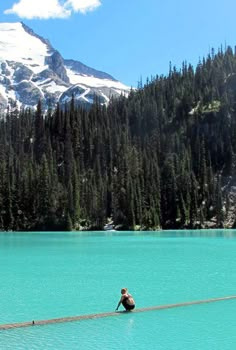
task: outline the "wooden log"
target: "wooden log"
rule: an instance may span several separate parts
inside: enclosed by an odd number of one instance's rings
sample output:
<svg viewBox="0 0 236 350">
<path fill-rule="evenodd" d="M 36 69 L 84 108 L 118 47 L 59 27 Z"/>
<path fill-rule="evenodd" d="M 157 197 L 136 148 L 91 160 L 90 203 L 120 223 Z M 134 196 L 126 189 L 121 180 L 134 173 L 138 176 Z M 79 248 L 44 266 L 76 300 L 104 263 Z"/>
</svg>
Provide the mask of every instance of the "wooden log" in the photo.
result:
<svg viewBox="0 0 236 350">
<path fill-rule="evenodd" d="M 130 311 L 117 311 L 93 314 L 66 317 L 50 319 L 42 320 L 34 320 L 26 322 L 13 323 L 9 324 L 0 324 L 0 330 L 6 330 L 25 327 L 44 325 L 59 323 L 71 322 L 78 321 L 116 316 L 124 314 L 132 313 L 136 313 L 167 309 L 195 305 L 199 304 L 210 303 L 229 300 L 236 299 L 236 296 L 228 296 L 224 297 L 201 300 L 171 304 L 161 305 L 141 308 Z"/>
</svg>

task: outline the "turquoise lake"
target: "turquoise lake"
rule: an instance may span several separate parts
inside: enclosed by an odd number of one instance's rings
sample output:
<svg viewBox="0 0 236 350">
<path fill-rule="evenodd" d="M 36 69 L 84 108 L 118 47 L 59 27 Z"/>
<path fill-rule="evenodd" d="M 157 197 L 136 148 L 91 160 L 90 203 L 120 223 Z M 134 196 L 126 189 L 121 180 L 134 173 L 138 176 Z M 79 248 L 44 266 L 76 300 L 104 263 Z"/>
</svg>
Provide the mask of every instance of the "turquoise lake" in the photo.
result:
<svg viewBox="0 0 236 350">
<path fill-rule="evenodd" d="M 0 320 L 1 324 L 114 311 L 120 298 L 120 289 L 126 286 L 134 297 L 138 308 L 236 295 L 236 230 L 200 230 L 195 231 L 129 232 L 115 232 L 15 233 L 0 233 Z M 121 349 L 138 350 L 156 349 L 163 350 L 236 350 L 236 345 L 236 299 L 207 304 L 195 305 L 186 307 L 140 313 L 121 314 L 110 318 L 86 320 L 75 322 L 0 331 L 0 350 L 45 350 L 49 349 L 62 350 L 88 350 L 92 349 L 113 350 Z"/>
</svg>

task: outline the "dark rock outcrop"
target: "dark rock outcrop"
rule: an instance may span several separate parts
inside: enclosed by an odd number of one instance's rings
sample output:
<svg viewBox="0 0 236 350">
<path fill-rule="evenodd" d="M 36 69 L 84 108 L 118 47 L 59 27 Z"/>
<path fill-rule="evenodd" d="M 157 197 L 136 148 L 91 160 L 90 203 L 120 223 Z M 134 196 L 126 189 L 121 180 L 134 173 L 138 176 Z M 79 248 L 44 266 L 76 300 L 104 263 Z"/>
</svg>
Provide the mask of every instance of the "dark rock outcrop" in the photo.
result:
<svg viewBox="0 0 236 350">
<path fill-rule="evenodd" d="M 64 64 L 64 61 L 58 51 L 55 51 L 51 56 L 47 56 L 45 59 L 45 64 L 47 64 L 51 70 L 57 74 L 64 82 L 69 83 L 69 78 L 68 78 Z"/>
</svg>

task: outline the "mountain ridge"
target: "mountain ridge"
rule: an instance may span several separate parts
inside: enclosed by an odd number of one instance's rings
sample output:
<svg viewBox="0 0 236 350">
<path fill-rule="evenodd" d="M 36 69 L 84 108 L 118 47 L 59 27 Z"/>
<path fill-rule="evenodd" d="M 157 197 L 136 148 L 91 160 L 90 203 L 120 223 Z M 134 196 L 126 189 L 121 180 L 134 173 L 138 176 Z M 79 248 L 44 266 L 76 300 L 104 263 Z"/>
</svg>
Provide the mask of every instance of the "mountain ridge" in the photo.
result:
<svg viewBox="0 0 236 350">
<path fill-rule="evenodd" d="M 0 23 L 0 40 L 1 44 L 0 53 L 0 110 L 4 112 L 8 108 L 16 105 L 18 108 L 25 107 L 35 107 L 40 99 L 44 109 L 54 106 L 57 102 L 61 103 L 65 103 L 69 101 L 73 95 L 76 101 L 89 105 L 93 102 L 95 98 L 99 100 L 101 104 L 107 104 L 112 96 L 118 96 L 122 93 L 127 95 L 130 88 L 120 82 L 107 73 L 92 68 L 77 60 L 63 58 L 59 51 L 52 46 L 49 40 L 44 38 L 37 34 L 29 27 L 22 22 L 16 22 L 12 23 Z"/>
</svg>

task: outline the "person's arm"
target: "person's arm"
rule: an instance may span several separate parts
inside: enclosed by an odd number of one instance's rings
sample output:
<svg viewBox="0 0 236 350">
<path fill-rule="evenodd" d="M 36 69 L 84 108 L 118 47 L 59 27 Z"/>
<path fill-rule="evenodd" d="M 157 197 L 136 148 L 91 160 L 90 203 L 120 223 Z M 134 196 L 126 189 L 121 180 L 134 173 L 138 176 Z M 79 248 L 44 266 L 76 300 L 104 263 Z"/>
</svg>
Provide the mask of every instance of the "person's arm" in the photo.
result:
<svg viewBox="0 0 236 350">
<path fill-rule="evenodd" d="M 116 311 L 117 311 L 123 300 L 123 296 L 122 296 L 117 306 Z"/>
</svg>

